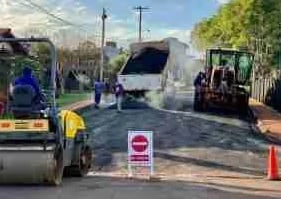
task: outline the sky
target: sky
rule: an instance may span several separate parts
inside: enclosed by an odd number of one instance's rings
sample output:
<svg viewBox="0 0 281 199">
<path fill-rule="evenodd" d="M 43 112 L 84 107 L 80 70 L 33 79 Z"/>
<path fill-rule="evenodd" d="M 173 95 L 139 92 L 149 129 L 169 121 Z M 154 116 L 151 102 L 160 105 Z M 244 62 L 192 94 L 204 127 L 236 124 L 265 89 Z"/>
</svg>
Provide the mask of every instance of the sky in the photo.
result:
<svg viewBox="0 0 281 199">
<path fill-rule="evenodd" d="M 204 18 L 213 15 L 222 4 L 229 0 L 58 0 L 0 0 L 0 21 L 3 28 L 8 27 L 12 28 L 16 34 L 25 36 L 32 35 L 47 35 L 61 45 L 70 45 L 76 41 L 86 38 L 100 42 L 101 34 L 101 21 L 100 17 L 103 7 L 107 10 L 108 17 L 106 21 L 106 36 L 107 40 L 115 40 L 119 45 L 124 46 L 137 40 L 138 34 L 138 13 L 132 8 L 139 5 L 149 7 L 149 10 L 144 11 L 143 18 L 143 36 L 144 40 L 151 40 L 160 39 L 168 37 L 175 37 L 188 44 L 190 40 L 190 33 L 195 24 Z M 50 14 L 60 17 L 64 22 L 54 19 Z M 30 2 L 40 6 L 44 8 L 44 10 L 30 4 Z"/>
</svg>

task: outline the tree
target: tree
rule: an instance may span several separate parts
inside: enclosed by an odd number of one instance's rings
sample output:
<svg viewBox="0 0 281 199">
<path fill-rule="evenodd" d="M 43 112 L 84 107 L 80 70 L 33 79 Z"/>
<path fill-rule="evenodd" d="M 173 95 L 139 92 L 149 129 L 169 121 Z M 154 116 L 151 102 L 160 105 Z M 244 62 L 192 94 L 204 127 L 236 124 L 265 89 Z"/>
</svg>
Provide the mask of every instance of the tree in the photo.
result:
<svg viewBox="0 0 281 199">
<path fill-rule="evenodd" d="M 230 2 L 222 6 L 214 16 L 203 20 L 196 25 L 192 32 L 193 45 L 199 50 L 203 50 L 206 48 L 215 46 L 226 47 L 237 47 L 235 48 L 245 47 L 256 53 L 258 65 L 263 69 L 269 68 L 269 66 L 276 66 L 281 60 L 280 46 L 281 30 L 280 20 L 281 14 L 281 0 L 231 0 Z"/>
<path fill-rule="evenodd" d="M 49 45 L 45 43 L 37 43 L 32 45 L 32 54 L 37 60 L 38 61 L 42 64 L 44 68 L 49 67 L 50 67 L 51 63 L 51 53 Z"/>
<path fill-rule="evenodd" d="M 37 76 L 40 81 L 42 81 L 42 77 L 40 73 L 41 69 L 42 69 L 40 63 L 31 57 L 26 57 L 14 55 L 13 56 L 5 57 L 4 56 L 0 58 L 0 63 L 1 67 L 0 74 L 0 98 L 2 98 L 2 99 L 7 97 L 7 92 L 10 84 L 14 81 L 16 77 L 19 77 L 22 73 L 24 67 L 27 66 L 31 67 L 33 69 L 35 76 Z"/>
<path fill-rule="evenodd" d="M 74 54 L 76 59 L 83 62 L 84 61 L 95 60 L 99 60 L 100 58 L 100 52 L 99 48 L 96 47 L 95 43 L 94 43 L 90 41 L 80 42 L 76 49 L 73 50 L 73 54 Z"/>
<path fill-rule="evenodd" d="M 112 76 L 112 75 L 114 76 L 119 72 L 126 62 L 128 58 L 129 54 L 129 53 L 125 51 L 123 52 L 114 58 L 110 61 L 108 66 L 105 68 L 107 68 L 107 72 Z"/>
<path fill-rule="evenodd" d="M 205 19 L 196 25 L 192 32 L 192 38 L 194 43 L 197 48 L 201 50 L 210 47 L 215 46 L 230 47 L 234 47 L 247 46 L 249 40 L 249 36 L 247 27 L 249 27 L 251 23 L 249 19 L 251 14 L 250 10 L 254 0 L 233 0 L 224 5 L 219 9 L 217 14 L 209 18 Z"/>
<path fill-rule="evenodd" d="M 100 55 L 100 49 L 96 47 L 95 43 L 94 43 L 90 41 L 84 41 L 86 42 L 81 42 L 77 47 L 73 49 L 69 49 L 61 48 L 59 50 L 59 59 L 60 65 L 64 68 L 68 67 L 72 65 L 79 65 L 77 66 L 84 65 L 91 65 L 91 66 L 94 71 L 94 67 L 99 65 Z"/>
</svg>

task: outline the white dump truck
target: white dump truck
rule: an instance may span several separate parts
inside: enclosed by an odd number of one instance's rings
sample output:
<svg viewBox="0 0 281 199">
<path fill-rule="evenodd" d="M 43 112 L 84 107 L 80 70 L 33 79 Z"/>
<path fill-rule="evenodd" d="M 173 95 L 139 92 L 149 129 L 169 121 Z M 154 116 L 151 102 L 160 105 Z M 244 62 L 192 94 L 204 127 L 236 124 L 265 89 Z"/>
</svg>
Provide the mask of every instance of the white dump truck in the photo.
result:
<svg viewBox="0 0 281 199">
<path fill-rule="evenodd" d="M 186 44 L 180 42 L 176 39 L 171 38 L 165 40 L 159 41 L 155 41 L 138 43 L 134 43 L 130 45 L 130 54 L 129 58 L 125 64 L 122 68 L 118 76 L 118 81 L 123 85 L 126 92 L 134 94 L 140 93 L 144 93 L 148 91 L 162 91 L 171 83 L 173 83 L 181 79 L 183 75 L 183 68 L 184 63 L 181 63 L 183 59 L 179 55 L 185 56 L 188 48 Z"/>
</svg>

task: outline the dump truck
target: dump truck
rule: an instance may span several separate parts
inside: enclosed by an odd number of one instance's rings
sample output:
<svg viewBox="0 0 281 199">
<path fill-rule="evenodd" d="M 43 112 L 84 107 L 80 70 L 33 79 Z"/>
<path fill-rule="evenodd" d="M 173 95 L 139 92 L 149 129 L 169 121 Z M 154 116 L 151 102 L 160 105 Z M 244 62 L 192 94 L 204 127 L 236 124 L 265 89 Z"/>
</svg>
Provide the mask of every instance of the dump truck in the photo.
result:
<svg viewBox="0 0 281 199">
<path fill-rule="evenodd" d="M 182 78 L 183 74 L 183 63 L 180 63 L 179 54 L 186 56 L 186 49 L 189 47 L 185 44 L 180 42 L 176 39 L 171 38 L 169 39 L 165 39 L 161 41 L 153 41 L 137 43 L 130 44 L 130 55 L 128 59 L 120 71 L 118 75 L 118 80 L 124 87 L 125 92 L 134 94 L 139 93 L 145 94 L 143 93 L 150 91 L 164 91 L 166 87 L 178 80 Z M 178 51 L 175 50 L 176 47 Z"/>
<path fill-rule="evenodd" d="M 202 82 L 198 85 L 196 85 L 194 97 L 194 109 L 197 111 L 205 111 L 212 107 L 219 107 L 225 109 L 230 109 L 241 113 L 246 114 L 248 110 L 249 94 L 249 84 L 253 66 L 254 60 L 254 55 L 247 51 L 236 50 L 232 49 L 215 48 L 213 49 L 208 49 L 206 52 L 206 64 L 205 71 L 201 74 L 203 74 Z"/>
<path fill-rule="evenodd" d="M 7 48 L 7 53 L 0 53 L 0 57 L 1 63 L 6 65 L 0 65 L 1 71 L 5 68 L 7 76 L 1 78 L 5 79 L 7 86 L 15 77 L 15 60 L 20 56 L 31 56 L 26 53 L 20 54 L 15 47 L 24 44 L 43 43 L 49 46 L 51 54 L 51 76 L 43 78 L 49 78 L 49 83 L 46 88 L 42 89 L 42 93 L 45 97 L 45 100 L 35 100 L 35 93 L 33 87 L 29 85 L 13 85 L 13 89 L 1 91 L 1 104 L 5 105 L 0 117 L 0 184 L 15 183 L 31 184 L 45 183 L 53 185 L 57 185 L 61 184 L 64 175 L 75 176 L 83 176 L 87 174 L 91 166 L 92 156 L 92 151 L 89 142 L 89 135 L 86 131 L 86 126 L 82 117 L 70 110 L 59 110 L 56 100 L 56 83 L 57 55 L 55 45 L 47 38 L 5 38 L 1 37 L 0 43 Z"/>
</svg>

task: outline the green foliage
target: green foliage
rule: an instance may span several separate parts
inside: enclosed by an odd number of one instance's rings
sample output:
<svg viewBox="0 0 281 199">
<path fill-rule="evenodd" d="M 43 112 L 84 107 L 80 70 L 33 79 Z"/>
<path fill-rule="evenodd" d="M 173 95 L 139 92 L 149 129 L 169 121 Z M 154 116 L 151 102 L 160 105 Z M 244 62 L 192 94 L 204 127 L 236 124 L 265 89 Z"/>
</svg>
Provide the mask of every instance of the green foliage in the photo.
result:
<svg viewBox="0 0 281 199">
<path fill-rule="evenodd" d="M 4 115 L 0 115 L 0 119 L 7 120 L 14 120 L 15 119 L 13 114 L 5 113 Z"/>
<path fill-rule="evenodd" d="M 44 63 L 48 61 L 45 61 L 51 57 L 47 57 L 48 50 L 49 50 L 45 44 L 45 46 L 40 44 L 36 45 L 33 45 L 32 48 L 33 56 L 10 55 L 8 56 L 1 54 L 0 59 L 0 64 L 1 68 L 0 73 L 0 93 L 1 93 L 5 94 L 10 83 L 14 81 L 15 78 L 21 75 L 22 71 L 25 66 L 28 66 L 33 69 L 34 73 L 34 74 L 39 80 L 42 79 L 43 62 Z"/>
<path fill-rule="evenodd" d="M 32 53 L 36 58 L 43 66 L 48 67 L 51 65 L 51 54 L 49 45 L 44 43 L 37 43 L 32 45 Z"/>
<path fill-rule="evenodd" d="M 110 73 L 114 75 L 116 75 L 121 69 L 126 62 L 128 58 L 129 55 L 128 52 L 124 52 L 122 53 L 110 61 L 108 68 L 109 72 Z"/>
<path fill-rule="evenodd" d="M 34 59 L 27 57 L 16 57 L 14 65 L 13 63 L 11 69 L 12 73 L 12 76 L 15 77 L 21 75 L 22 71 L 25 66 L 29 66 L 34 71 L 34 75 L 38 78 L 40 79 L 41 76 L 40 76 L 43 69 L 43 68 L 42 64 L 38 61 Z"/>
<path fill-rule="evenodd" d="M 0 72 L 0 90 L 6 89 L 10 83 L 15 79 L 13 78 L 20 76 L 24 67 L 27 66 L 28 66 L 33 69 L 35 76 L 37 76 L 39 80 L 41 75 L 40 71 L 42 70 L 42 66 L 39 62 L 28 57 L 17 56 L 9 59 L 1 59 L 1 68 L 2 68 Z"/>
<path fill-rule="evenodd" d="M 2 90 L 3 93 L 5 89 L 6 89 L 8 80 L 9 78 L 9 71 L 10 67 L 9 60 L 4 59 L 0 59 L 0 64 L 1 68 L 0 73 L 0 94 Z"/>
<path fill-rule="evenodd" d="M 192 40 L 195 47 L 200 50 L 204 50 L 207 48 L 216 46 L 225 47 L 233 47 L 238 48 L 245 47 L 255 52 L 256 52 L 259 64 L 263 67 L 273 66 L 279 63 L 280 53 L 281 24 L 280 20 L 281 16 L 281 0 L 231 0 L 229 3 L 222 5 L 216 14 L 209 18 L 204 19 L 195 26 L 192 32 Z"/>
<path fill-rule="evenodd" d="M 246 27 L 250 26 L 251 7 L 254 0 L 232 0 L 227 4 L 223 5 L 218 11 L 216 15 L 206 19 L 197 24 L 192 32 L 192 37 L 196 47 L 201 50 L 209 47 L 216 46 L 231 47 L 235 47 L 246 46 L 249 40 L 249 36 L 248 31 Z"/>
</svg>

